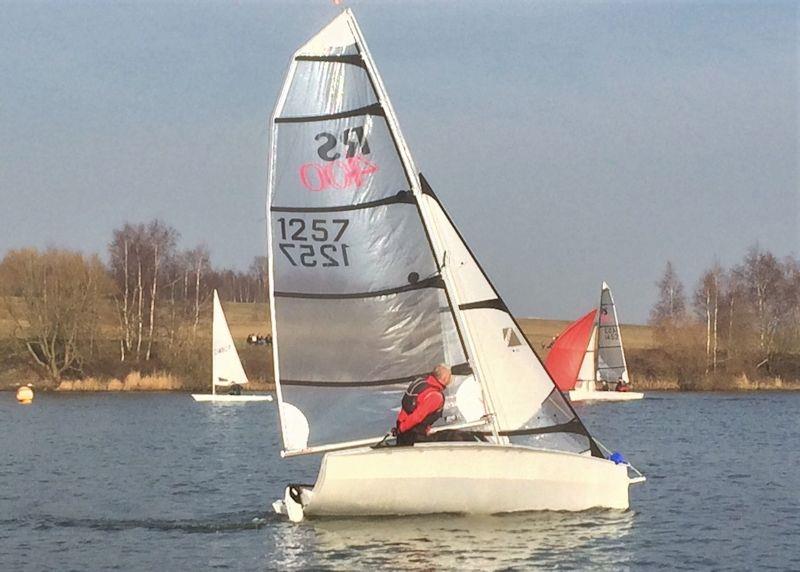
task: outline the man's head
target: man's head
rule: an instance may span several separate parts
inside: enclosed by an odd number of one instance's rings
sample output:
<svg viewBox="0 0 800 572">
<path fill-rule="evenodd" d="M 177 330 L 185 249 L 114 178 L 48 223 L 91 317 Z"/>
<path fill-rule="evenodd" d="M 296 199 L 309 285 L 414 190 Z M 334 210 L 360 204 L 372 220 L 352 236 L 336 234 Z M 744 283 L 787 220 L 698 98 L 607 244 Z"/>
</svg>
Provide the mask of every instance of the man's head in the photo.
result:
<svg viewBox="0 0 800 572">
<path fill-rule="evenodd" d="M 434 377 L 444 386 L 447 386 L 450 382 L 452 378 L 450 368 L 443 364 L 438 364 L 435 368 L 433 372 Z"/>
</svg>

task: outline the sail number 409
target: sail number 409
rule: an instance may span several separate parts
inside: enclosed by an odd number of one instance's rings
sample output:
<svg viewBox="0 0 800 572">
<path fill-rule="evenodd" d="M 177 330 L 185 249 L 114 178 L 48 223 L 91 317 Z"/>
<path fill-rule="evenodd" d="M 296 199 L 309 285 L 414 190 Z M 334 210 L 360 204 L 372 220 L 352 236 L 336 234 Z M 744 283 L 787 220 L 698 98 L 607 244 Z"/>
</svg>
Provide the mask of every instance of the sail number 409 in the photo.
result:
<svg viewBox="0 0 800 572">
<path fill-rule="evenodd" d="M 278 242 L 278 248 L 288 260 L 292 266 L 321 267 L 349 266 L 349 245 L 340 242 L 349 224 L 349 219 L 313 219 L 309 221 L 299 218 L 280 218 L 276 220 L 280 228 L 281 240 L 286 242 Z"/>
</svg>

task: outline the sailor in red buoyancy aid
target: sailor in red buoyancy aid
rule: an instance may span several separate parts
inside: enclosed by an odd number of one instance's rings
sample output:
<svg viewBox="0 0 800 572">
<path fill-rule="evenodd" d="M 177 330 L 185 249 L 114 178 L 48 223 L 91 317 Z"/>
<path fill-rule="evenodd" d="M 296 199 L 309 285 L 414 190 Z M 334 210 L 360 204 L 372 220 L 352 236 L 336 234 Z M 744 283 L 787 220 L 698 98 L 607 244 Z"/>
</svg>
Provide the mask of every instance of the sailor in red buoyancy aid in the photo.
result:
<svg viewBox="0 0 800 572">
<path fill-rule="evenodd" d="M 432 374 L 423 379 L 416 380 L 409 385 L 402 400 L 402 406 L 397 419 L 396 429 L 397 445 L 402 446 L 412 445 L 416 442 L 429 440 L 428 435 L 430 428 L 437 420 L 441 418 L 445 401 L 444 391 L 451 380 L 451 371 L 446 365 L 437 365 Z"/>
</svg>

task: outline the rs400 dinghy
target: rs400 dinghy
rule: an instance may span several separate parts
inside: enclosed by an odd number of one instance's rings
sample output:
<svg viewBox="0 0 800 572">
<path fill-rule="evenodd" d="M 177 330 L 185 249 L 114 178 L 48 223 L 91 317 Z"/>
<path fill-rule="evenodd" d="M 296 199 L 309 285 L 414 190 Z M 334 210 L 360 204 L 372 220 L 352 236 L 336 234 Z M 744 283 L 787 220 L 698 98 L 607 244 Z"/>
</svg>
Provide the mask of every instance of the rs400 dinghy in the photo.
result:
<svg viewBox="0 0 800 572">
<path fill-rule="evenodd" d="M 597 507 L 627 509 L 629 484 L 643 480 L 626 462 L 609 460 L 553 382 L 426 180 L 418 171 L 355 18 L 347 9 L 294 54 L 272 118 L 268 201 L 269 285 L 275 378 L 284 457 L 324 453 L 315 485 L 291 485 L 273 507 L 296 521 L 307 516 L 417 514 L 444 512 L 499 513 L 535 510 L 581 510 Z M 439 428 L 470 429 L 474 441 L 419 443 L 411 447 L 385 446 L 385 433 L 394 423 L 405 387 L 440 363 L 450 364 L 452 375 Z"/>
<path fill-rule="evenodd" d="M 610 287 L 603 281 L 599 307 L 568 326 L 555 340 L 545 361 L 546 367 L 561 391 L 567 393 L 571 401 L 626 401 L 643 399 L 644 393 L 632 391 L 616 309 Z"/>
</svg>

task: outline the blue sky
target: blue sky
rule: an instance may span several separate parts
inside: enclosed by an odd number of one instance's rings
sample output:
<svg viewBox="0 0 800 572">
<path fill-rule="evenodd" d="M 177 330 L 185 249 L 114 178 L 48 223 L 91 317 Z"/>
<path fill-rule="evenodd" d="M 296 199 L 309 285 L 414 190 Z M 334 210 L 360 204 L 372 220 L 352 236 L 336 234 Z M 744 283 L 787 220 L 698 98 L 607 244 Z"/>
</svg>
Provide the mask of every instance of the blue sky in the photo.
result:
<svg viewBox="0 0 800 572">
<path fill-rule="evenodd" d="M 671 259 L 689 288 L 715 258 L 725 265 L 737 262 L 755 241 L 779 255 L 800 254 L 800 206 L 798 196 L 798 2 L 471 2 L 370 0 L 344 3 L 354 9 L 389 91 L 415 158 L 513 311 L 521 316 L 576 317 L 595 304 L 602 279 L 612 284 L 623 321 L 645 321 L 666 259 Z M 269 118 L 290 54 L 338 12 L 331 2 L 219 2 L 128 3 L 78 2 L 0 2 L 0 254 L 13 247 L 54 245 L 104 253 L 112 229 L 124 222 L 161 218 L 180 230 L 184 247 L 206 243 L 216 264 L 243 268 L 265 248 L 264 209 Z"/>
</svg>

